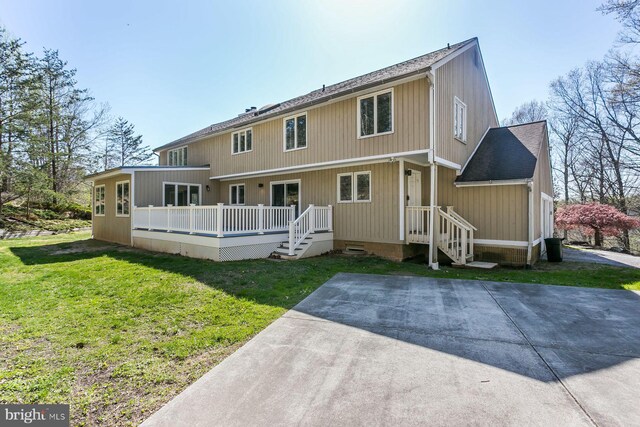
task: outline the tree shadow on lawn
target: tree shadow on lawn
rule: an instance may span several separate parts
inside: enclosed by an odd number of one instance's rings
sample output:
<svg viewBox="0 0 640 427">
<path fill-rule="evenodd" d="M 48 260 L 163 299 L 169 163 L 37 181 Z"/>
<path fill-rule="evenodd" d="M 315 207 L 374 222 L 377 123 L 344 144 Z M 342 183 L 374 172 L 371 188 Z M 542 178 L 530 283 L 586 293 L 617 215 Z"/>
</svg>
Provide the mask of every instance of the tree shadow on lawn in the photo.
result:
<svg viewBox="0 0 640 427">
<path fill-rule="evenodd" d="M 607 369 L 640 358 L 640 296 L 634 292 L 539 285 L 439 279 L 424 277 L 382 276 L 343 274 L 335 276 L 340 270 L 355 271 L 359 262 L 364 273 L 390 273 L 386 270 L 377 271 L 374 263 L 363 258 L 337 258 L 330 268 L 320 261 L 284 262 L 257 260 L 221 263 L 141 250 L 113 244 L 87 240 L 38 246 L 14 246 L 9 249 L 27 265 L 73 262 L 107 256 L 114 259 L 192 278 L 210 287 L 257 303 L 290 309 L 293 317 L 296 313 L 353 327 L 414 345 L 470 360 L 545 382 Z M 312 293 L 333 276 L 327 285 Z"/>
</svg>

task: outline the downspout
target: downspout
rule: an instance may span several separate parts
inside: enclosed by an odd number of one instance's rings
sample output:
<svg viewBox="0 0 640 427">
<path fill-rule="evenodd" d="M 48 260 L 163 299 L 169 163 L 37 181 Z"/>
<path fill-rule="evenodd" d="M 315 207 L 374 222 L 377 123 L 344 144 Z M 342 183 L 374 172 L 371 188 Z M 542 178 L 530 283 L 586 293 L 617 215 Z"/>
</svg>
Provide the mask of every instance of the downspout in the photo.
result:
<svg viewBox="0 0 640 427">
<path fill-rule="evenodd" d="M 437 255 L 436 241 L 434 232 L 436 223 L 435 217 L 436 213 L 437 181 L 437 173 L 435 161 L 435 139 L 436 135 L 435 126 L 436 119 L 435 104 L 435 76 L 430 69 L 427 73 L 427 77 L 429 81 L 429 145 L 428 160 L 430 168 L 430 204 L 429 227 L 430 231 L 429 240 L 429 266 L 435 270 L 439 270 L 437 259 L 434 263 L 434 259 Z"/>
<path fill-rule="evenodd" d="M 534 220 L 534 211 L 533 213 L 534 205 L 533 182 L 529 181 L 527 184 L 528 196 L 528 230 L 527 259 L 526 264 L 527 268 L 530 268 L 532 264 L 533 234 L 534 234 L 533 222 Z"/>
<path fill-rule="evenodd" d="M 405 217 L 406 213 L 405 202 L 406 198 L 405 197 L 404 168 L 404 159 L 399 159 L 399 170 L 398 174 L 399 184 L 399 223 L 399 240 L 405 243 Z"/>
<path fill-rule="evenodd" d="M 135 171 L 131 171 L 130 188 L 130 199 L 129 203 L 130 215 L 129 214 L 130 222 L 130 246 L 133 247 L 134 245 L 134 236 L 133 238 L 134 223 L 135 201 Z"/>
<path fill-rule="evenodd" d="M 91 231 L 91 238 L 94 239 L 95 237 L 94 231 L 95 217 L 95 181 L 91 180 L 91 194 L 92 201 L 91 203 L 92 209 L 91 220 L 92 218 Z"/>
</svg>

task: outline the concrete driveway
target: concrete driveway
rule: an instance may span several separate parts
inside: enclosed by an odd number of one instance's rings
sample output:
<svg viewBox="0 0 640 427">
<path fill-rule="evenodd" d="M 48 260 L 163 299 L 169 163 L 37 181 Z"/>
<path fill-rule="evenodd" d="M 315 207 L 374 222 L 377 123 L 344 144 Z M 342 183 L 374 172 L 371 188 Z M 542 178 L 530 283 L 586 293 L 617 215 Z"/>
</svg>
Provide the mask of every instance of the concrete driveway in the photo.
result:
<svg viewBox="0 0 640 427">
<path fill-rule="evenodd" d="M 338 274 L 148 419 L 143 426 L 278 425 L 608 425 L 640 425 L 638 394 L 640 387 L 640 295 L 636 292 L 409 277 Z"/>
</svg>

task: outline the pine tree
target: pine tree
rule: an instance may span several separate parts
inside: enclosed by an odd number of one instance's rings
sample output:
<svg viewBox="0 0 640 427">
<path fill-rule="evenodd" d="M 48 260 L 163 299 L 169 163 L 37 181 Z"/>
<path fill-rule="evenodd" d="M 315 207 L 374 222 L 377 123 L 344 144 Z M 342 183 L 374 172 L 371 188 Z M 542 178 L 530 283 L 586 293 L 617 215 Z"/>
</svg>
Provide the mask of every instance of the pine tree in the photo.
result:
<svg viewBox="0 0 640 427">
<path fill-rule="evenodd" d="M 107 148 L 104 157 L 105 169 L 119 166 L 143 164 L 149 160 L 152 154 L 148 146 L 143 145 L 142 135 L 135 135 L 134 125 L 130 123 L 122 117 L 118 117 L 114 123 L 109 129 L 107 135 Z"/>
</svg>

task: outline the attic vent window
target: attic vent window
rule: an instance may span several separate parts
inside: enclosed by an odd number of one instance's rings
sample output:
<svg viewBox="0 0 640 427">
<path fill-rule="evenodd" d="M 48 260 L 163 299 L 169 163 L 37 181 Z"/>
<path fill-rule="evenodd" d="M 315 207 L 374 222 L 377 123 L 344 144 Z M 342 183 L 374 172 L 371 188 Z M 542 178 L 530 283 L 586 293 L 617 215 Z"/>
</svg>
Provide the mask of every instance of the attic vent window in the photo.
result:
<svg viewBox="0 0 640 427">
<path fill-rule="evenodd" d="M 454 97 L 453 122 L 453 133 L 455 138 L 461 142 L 466 142 L 467 132 L 466 128 L 467 114 L 467 108 L 466 104 L 462 102 L 458 97 Z"/>
</svg>

